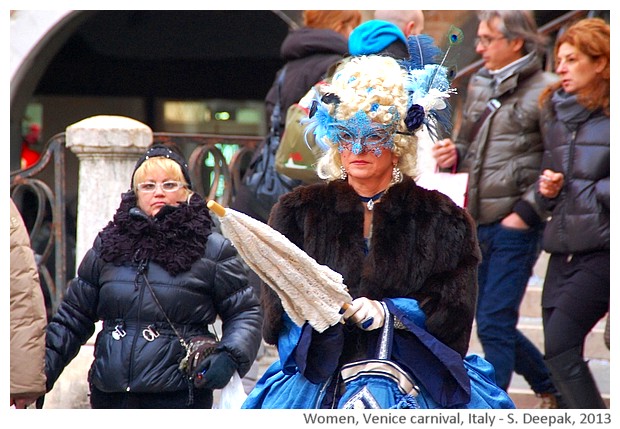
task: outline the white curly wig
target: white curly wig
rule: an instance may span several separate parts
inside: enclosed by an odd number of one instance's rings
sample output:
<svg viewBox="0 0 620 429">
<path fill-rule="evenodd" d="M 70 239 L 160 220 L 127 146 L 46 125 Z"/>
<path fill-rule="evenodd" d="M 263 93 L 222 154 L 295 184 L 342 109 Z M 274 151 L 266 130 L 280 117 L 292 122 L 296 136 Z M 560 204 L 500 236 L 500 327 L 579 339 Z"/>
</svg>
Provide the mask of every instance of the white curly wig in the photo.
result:
<svg viewBox="0 0 620 429">
<path fill-rule="evenodd" d="M 377 55 L 351 57 L 342 62 L 335 71 L 329 84 L 322 87 L 323 94 L 330 93 L 338 97 L 338 103 L 326 104 L 330 120 L 346 121 L 363 112 L 373 123 L 387 126 L 394 131 L 392 152 L 399 157 L 398 167 L 404 174 L 415 176 L 417 172 L 417 137 L 411 134 L 397 134 L 396 131 L 407 133 L 404 119 L 407 113 L 408 93 L 405 87 L 407 73 L 396 60 L 390 57 Z M 327 148 L 317 165 L 317 173 L 322 179 L 333 180 L 340 178 L 341 162 L 337 144 L 324 135 L 321 139 L 322 146 Z"/>
</svg>

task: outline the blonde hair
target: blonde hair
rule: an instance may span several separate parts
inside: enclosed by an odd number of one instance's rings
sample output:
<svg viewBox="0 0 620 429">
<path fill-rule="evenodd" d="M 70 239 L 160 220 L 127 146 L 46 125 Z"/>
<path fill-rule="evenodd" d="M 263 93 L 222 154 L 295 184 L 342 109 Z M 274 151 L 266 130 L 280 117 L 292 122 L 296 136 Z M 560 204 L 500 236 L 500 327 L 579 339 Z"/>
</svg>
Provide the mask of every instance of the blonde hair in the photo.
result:
<svg viewBox="0 0 620 429">
<path fill-rule="evenodd" d="M 170 179 L 186 184 L 183 189 L 185 193 L 184 197 L 187 198 L 193 193 L 187 188 L 188 184 L 187 184 L 180 166 L 177 162 L 171 159 L 159 156 L 146 159 L 135 171 L 133 177 L 133 190 L 137 195 L 137 185 L 145 180 L 150 174 L 156 170 L 163 170 Z"/>
<path fill-rule="evenodd" d="M 330 106 L 330 116 L 339 121 L 345 121 L 362 111 L 374 123 L 385 125 L 395 125 L 393 137 L 394 146 L 391 151 L 399 157 L 398 166 L 404 174 L 415 176 L 417 172 L 417 137 L 413 135 L 396 134 L 395 131 L 408 132 L 404 120 L 407 113 L 408 93 L 404 86 L 407 73 L 392 57 L 371 55 L 350 58 L 339 65 L 325 90 L 336 95 L 339 99 L 338 103 Z M 329 148 L 319 160 L 317 166 L 317 173 L 322 179 L 333 180 L 340 178 L 342 164 L 337 146 L 334 142 L 330 142 Z"/>
</svg>

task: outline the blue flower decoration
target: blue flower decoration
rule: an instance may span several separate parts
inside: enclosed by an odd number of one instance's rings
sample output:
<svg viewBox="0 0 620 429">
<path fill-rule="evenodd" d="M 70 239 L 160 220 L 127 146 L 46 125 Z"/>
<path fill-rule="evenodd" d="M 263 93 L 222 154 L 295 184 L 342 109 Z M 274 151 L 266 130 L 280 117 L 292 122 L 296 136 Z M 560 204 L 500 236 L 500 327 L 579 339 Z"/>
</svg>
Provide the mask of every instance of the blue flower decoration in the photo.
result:
<svg viewBox="0 0 620 429">
<path fill-rule="evenodd" d="M 404 120 L 408 130 L 412 132 L 418 129 L 423 123 L 425 118 L 425 114 L 424 109 L 421 105 L 416 104 L 412 104 L 409 108 L 406 116 Z"/>
</svg>

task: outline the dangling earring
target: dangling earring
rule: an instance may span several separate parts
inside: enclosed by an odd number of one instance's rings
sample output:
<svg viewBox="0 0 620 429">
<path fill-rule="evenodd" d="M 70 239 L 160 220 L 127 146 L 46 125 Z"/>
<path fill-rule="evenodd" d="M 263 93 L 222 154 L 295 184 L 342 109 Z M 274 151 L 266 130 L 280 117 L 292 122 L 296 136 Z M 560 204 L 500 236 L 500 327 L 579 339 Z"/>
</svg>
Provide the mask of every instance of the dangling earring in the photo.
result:
<svg viewBox="0 0 620 429">
<path fill-rule="evenodd" d="M 400 183 L 402 180 L 403 176 L 399 168 L 396 164 L 394 164 L 392 174 L 392 183 Z"/>
<path fill-rule="evenodd" d="M 343 165 L 342 167 L 341 165 L 340 169 L 341 173 L 340 175 L 340 179 L 343 180 L 343 181 L 347 179 L 348 175 Z"/>
</svg>

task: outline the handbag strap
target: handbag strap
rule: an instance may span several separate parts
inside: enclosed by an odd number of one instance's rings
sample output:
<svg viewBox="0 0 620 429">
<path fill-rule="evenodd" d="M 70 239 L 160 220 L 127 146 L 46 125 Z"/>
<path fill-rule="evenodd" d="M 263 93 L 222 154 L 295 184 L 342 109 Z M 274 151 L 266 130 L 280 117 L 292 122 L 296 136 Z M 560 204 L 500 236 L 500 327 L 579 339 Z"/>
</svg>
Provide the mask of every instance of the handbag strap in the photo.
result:
<svg viewBox="0 0 620 429">
<path fill-rule="evenodd" d="M 500 100 L 513 93 L 514 87 L 513 89 L 489 100 L 483 112 L 480 117 L 471 129 L 468 137 L 470 142 L 475 138 L 479 131 L 482 125 L 490 115 L 500 108 L 502 104 Z M 538 73 L 532 73 L 525 76 L 521 74 L 517 77 L 517 86 L 521 85 L 535 75 Z"/>
<path fill-rule="evenodd" d="M 380 337 L 378 342 L 376 351 L 375 356 L 376 354 L 377 359 L 385 360 L 389 360 L 391 356 L 394 327 L 394 316 L 389 310 L 386 304 L 382 301 L 380 301 L 384 311 L 385 316 L 385 320 Z"/>
<path fill-rule="evenodd" d="M 143 261 L 140 265 L 138 270 L 138 274 L 142 274 L 142 277 L 150 292 L 156 304 L 163 314 L 166 320 L 178 338 L 180 343 L 185 350 L 189 352 L 189 346 L 180 334 L 164 310 L 152 286 L 148 280 L 146 272 L 146 267 L 147 261 Z"/>
<path fill-rule="evenodd" d="M 277 100 L 272 112 L 271 119 L 271 134 L 280 136 L 281 128 L 280 123 L 282 106 L 281 99 L 281 90 L 286 72 L 286 64 L 281 70 L 278 76 L 276 90 L 277 96 Z"/>
<path fill-rule="evenodd" d="M 138 270 L 138 274 L 141 274 L 143 279 L 149 290 L 156 304 L 160 310 L 163 314 L 166 320 L 177 337 L 180 343 L 185 350 L 189 353 L 190 349 L 187 343 L 176 328 L 168 316 L 160 302 L 152 286 L 148 280 L 146 272 L 146 267 L 149 261 L 144 261 L 139 264 Z"/>
<path fill-rule="evenodd" d="M 496 111 L 501 106 L 501 102 L 496 98 L 492 98 L 487 104 L 485 109 L 481 115 L 471 129 L 469 135 L 469 141 L 472 142 L 477 135 L 482 125 L 492 113 Z"/>
</svg>

